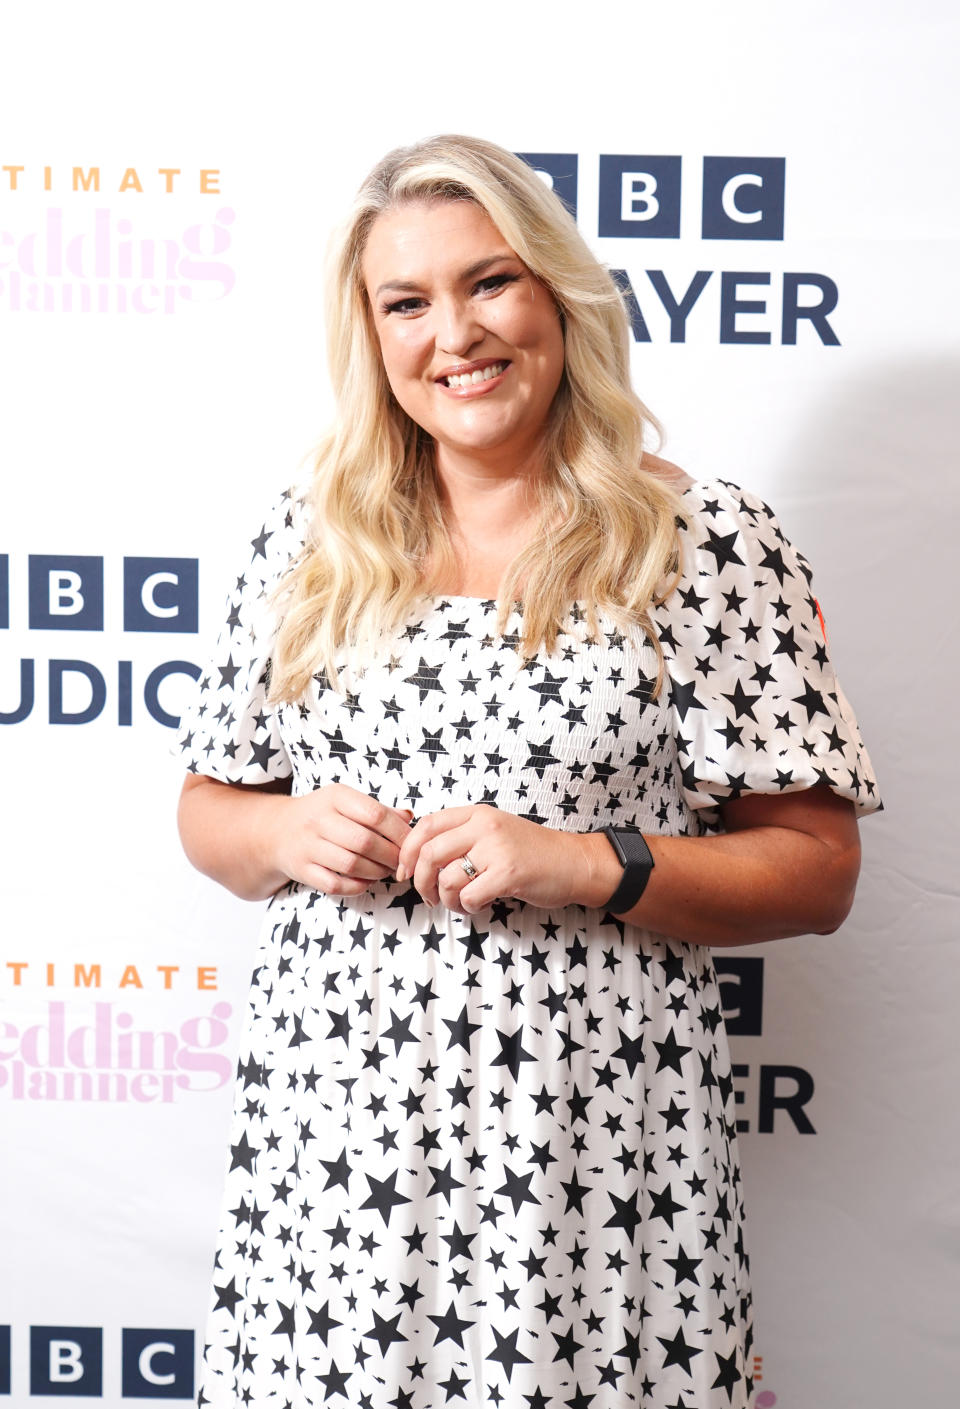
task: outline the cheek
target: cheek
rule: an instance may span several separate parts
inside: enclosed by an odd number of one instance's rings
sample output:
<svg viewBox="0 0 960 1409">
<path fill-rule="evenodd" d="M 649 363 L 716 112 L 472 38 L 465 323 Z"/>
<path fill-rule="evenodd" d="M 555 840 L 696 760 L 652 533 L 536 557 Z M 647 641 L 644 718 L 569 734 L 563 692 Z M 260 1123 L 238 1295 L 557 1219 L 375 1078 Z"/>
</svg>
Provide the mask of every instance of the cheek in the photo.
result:
<svg viewBox="0 0 960 1409">
<path fill-rule="evenodd" d="M 533 306 L 529 303 L 514 305 L 509 311 L 502 329 L 502 335 L 518 348 L 535 352 L 541 357 L 550 361 L 563 359 L 564 349 L 562 329 L 551 302 L 545 308 L 539 301 Z"/>
<path fill-rule="evenodd" d="M 565 344 L 563 332 L 558 320 L 556 323 L 549 325 L 549 330 L 545 339 L 544 346 L 545 355 L 551 365 L 555 367 L 559 376 L 562 371 L 565 360 Z"/>
<path fill-rule="evenodd" d="M 420 424 L 423 413 L 423 397 L 421 381 L 422 358 L 409 335 L 405 335 L 405 329 L 397 332 L 392 329 L 380 337 L 380 353 L 386 378 L 397 403 L 410 418 Z"/>
<path fill-rule="evenodd" d="M 414 323 L 400 323 L 384 326 L 380 331 L 380 354 L 389 379 L 393 384 L 394 378 L 417 375 L 423 364 L 425 341 L 423 334 Z"/>
<path fill-rule="evenodd" d="M 542 394 L 551 399 L 562 379 L 565 362 L 565 347 L 562 330 L 558 322 L 546 318 L 538 321 L 535 327 L 528 326 L 524 333 L 525 341 L 516 343 L 528 352 L 536 369 L 535 376 Z"/>
</svg>

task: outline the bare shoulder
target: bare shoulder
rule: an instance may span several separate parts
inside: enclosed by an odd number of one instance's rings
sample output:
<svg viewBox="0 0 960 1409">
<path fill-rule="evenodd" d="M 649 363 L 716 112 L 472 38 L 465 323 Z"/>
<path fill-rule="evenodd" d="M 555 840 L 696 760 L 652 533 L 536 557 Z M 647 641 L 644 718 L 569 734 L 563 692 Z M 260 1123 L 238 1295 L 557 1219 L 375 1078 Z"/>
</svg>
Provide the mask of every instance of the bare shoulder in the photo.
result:
<svg viewBox="0 0 960 1409">
<path fill-rule="evenodd" d="M 648 452 L 644 452 L 641 463 L 643 469 L 663 480 L 678 493 L 682 492 L 691 486 L 694 482 L 693 478 L 675 464 L 661 457 L 652 454 Z"/>
</svg>

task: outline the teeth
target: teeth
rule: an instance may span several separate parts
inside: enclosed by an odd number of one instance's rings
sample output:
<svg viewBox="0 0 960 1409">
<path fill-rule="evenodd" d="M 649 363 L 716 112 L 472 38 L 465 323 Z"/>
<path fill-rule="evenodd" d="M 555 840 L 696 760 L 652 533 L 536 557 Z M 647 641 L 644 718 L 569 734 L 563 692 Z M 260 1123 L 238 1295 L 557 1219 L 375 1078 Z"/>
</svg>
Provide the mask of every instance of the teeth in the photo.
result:
<svg viewBox="0 0 960 1409">
<path fill-rule="evenodd" d="M 455 374 L 446 377 L 446 384 L 452 388 L 477 384 L 489 380 L 503 372 L 506 364 L 496 363 L 481 370 L 477 370 L 459 375 Z"/>
</svg>

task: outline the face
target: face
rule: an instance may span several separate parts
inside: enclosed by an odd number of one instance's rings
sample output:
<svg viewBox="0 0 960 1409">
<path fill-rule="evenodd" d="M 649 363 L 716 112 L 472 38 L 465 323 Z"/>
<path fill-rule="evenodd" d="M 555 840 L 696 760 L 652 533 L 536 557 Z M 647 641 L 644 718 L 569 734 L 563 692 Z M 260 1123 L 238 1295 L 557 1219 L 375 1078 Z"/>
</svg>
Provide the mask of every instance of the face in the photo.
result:
<svg viewBox="0 0 960 1409">
<path fill-rule="evenodd" d="M 386 374 L 399 405 L 436 441 L 439 466 L 451 455 L 500 466 L 520 465 L 536 454 L 563 371 L 564 349 L 560 318 L 551 294 L 521 261 L 483 211 L 467 200 L 404 204 L 379 216 L 370 231 L 361 266 Z"/>
</svg>

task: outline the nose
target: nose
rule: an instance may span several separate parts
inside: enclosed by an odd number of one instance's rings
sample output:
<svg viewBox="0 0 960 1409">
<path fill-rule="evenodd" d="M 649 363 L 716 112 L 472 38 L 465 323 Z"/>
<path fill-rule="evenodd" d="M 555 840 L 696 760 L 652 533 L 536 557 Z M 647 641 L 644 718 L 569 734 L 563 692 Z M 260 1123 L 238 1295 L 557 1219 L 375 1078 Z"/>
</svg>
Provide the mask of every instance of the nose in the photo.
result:
<svg viewBox="0 0 960 1409">
<path fill-rule="evenodd" d="M 447 355 L 462 358 L 483 338 L 483 331 L 469 302 L 459 298 L 448 298 L 435 305 L 437 321 L 435 333 L 437 350 Z"/>
</svg>

